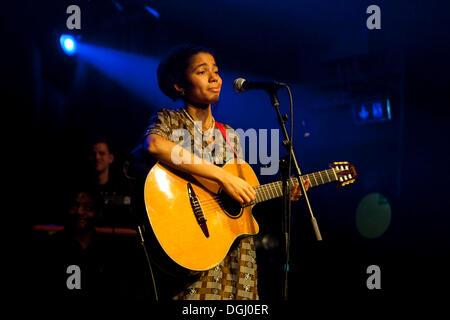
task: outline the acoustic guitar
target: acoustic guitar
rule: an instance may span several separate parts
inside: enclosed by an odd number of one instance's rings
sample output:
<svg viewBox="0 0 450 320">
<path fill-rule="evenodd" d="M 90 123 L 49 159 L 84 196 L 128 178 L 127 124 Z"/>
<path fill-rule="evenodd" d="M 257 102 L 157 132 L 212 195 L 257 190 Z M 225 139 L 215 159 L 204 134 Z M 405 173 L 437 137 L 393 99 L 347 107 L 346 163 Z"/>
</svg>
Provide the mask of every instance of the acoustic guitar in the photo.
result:
<svg viewBox="0 0 450 320">
<path fill-rule="evenodd" d="M 250 165 L 245 162 L 239 163 L 233 161 L 225 164 L 223 168 L 228 172 L 243 179 L 253 186 L 256 192 L 256 197 L 254 201 L 244 206 L 233 199 L 224 192 L 219 184 L 214 181 L 176 170 L 159 162 L 148 172 L 144 188 L 144 197 L 147 214 L 154 233 L 161 247 L 170 258 L 182 267 L 196 271 L 208 270 L 214 267 L 224 259 L 235 239 L 241 236 L 258 234 L 259 226 L 252 214 L 252 207 L 258 203 L 282 196 L 282 181 L 260 185 L 256 176 Z M 301 176 L 303 180 L 310 179 L 310 187 L 332 182 L 337 182 L 339 188 L 355 181 L 357 174 L 355 167 L 347 162 L 334 162 L 329 165 L 329 169 Z M 288 184 L 291 190 L 299 180 L 291 178 Z"/>
</svg>

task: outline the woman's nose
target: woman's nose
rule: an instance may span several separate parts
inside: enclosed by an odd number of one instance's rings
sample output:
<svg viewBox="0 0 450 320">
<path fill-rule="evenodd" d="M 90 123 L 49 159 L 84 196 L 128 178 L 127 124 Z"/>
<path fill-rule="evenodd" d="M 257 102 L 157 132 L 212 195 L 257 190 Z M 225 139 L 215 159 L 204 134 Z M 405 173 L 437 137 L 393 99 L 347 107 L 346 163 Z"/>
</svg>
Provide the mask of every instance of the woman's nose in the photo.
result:
<svg viewBox="0 0 450 320">
<path fill-rule="evenodd" d="M 210 78 L 209 78 L 211 82 L 217 82 L 219 78 L 219 75 L 218 74 L 214 72 L 210 72 Z"/>
</svg>

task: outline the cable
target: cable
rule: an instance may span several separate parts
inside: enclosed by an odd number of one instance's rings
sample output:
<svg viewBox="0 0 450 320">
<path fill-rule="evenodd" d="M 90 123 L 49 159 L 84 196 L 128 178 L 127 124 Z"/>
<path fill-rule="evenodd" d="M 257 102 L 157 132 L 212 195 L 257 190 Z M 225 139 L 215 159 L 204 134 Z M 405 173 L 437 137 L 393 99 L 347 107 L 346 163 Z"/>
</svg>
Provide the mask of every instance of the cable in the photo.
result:
<svg viewBox="0 0 450 320">
<path fill-rule="evenodd" d="M 155 279 L 152 267 L 148 253 L 144 243 L 144 238 L 140 226 L 138 226 L 138 229 L 141 241 L 141 244 L 144 250 L 149 268 L 151 275 L 155 297 L 155 301 L 159 301 L 156 285 Z"/>
<path fill-rule="evenodd" d="M 290 131 L 290 146 L 289 155 L 288 168 L 289 176 L 290 176 L 292 169 L 292 159 L 293 139 L 294 126 L 293 113 L 293 100 L 291 91 L 288 85 L 286 84 L 285 86 L 288 91 L 289 95 L 290 103 L 290 111 L 291 115 L 290 118 L 291 122 Z M 289 214 L 288 220 L 289 218 L 288 231 L 288 242 L 290 245 L 291 225 L 291 216 L 292 214 L 290 209 L 289 212 L 288 210 Z M 291 206 L 291 201 L 289 201 L 289 206 Z M 303 181 L 299 181 L 300 184 Z M 288 256 L 289 258 L 289 254 L 288 252 Z"/>
</svg>

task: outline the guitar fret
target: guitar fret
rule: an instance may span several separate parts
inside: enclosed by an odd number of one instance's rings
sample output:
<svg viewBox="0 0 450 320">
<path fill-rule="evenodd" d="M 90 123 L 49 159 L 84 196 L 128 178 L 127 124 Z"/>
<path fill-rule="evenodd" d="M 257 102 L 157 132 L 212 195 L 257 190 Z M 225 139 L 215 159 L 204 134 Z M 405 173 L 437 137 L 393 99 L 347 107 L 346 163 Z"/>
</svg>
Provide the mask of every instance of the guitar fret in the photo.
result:
<svg viewBox="0 0 450 320">
<path fill-rule="evenodd" d="M 280 190 L 275 183 L 272 183 L 273 190 L 275 195 L 275 197 L 277 197 L 281 196 L 282 192 L 281 194 Z"/>
<path fill-rule="evenodd" d="M 256 192 L 256 196 L 255 201 L 257 203 L 261 202 L 263 200 L 261 196 L 262 192 L 261 194 L 261 190 L 260 186 L 256 186 L 258 187 L 255 187 Z"/>
<path fill-rule="evenodd" d="M 291 189 L 294 189 L 295 185 L 301 181 L 296 177 L 294 177 L 289 180 L 290 184 L 289 185 Z M 300 176 L 300 180 L 302 177 L 303 176 Z"/>
<path fill-rule="evenodd" d="M 269 185 L 266 185 L 265 190 L 266 199 L 269 200 L 270 198 L 271 200 L 270 189 Z"/>
<path fill-rule="evenodd" d="M 322 176 L 321 172 L 319 172 L 319 175 L 322 181 L 322 185 L 323 184 L 325 183 Z"/>
<path fill-rule="evenodd" d="M 298 183 L 300 182 L 298 181 L 303 180 L 304 180 L 302 175 L 301 177 L 300 175 L 300 180 L 298 179 L 296 178 L 298 177 L 291 178 L 290 180 L 291 184 L 291 188 L 294 188 L 295 184 Z"/>
<path fill-rule="evenodd" d="M 335 181 L 335 178 L 333 174 L 334 173 L 333 169 L 328 169 L 329 174 L 330 172 L 331 177 L 331 181 Z"/>
<path fill-rule="evenodd" d="M 329 181 L 328 177 L 326 173 L 326 171 L 322 171 L 322 176 L 326 179 L 326 183 L 330 182 Z"/>
<path fill-rule="evenodd" d="M 276 191 L 272 183 L 271 184 L 271 188 L 270 186 L 271 190 L 272 194 L 273 194 L 273 198 L 276 198 L 277 196 Z"/>
<path fill-rule="evenodd" d="M 276 188 L 277 193 L 277 197 L 281 197 L 283 192 L 282 191 L 282 182 L 280 181 L 276 182 L 274 185 Z"/>
<path fill-rule="evenodd" d="M 264 185 L 263 192 L 265 200 L 269 200 L 270 198 L 268 191 L 268 186 L 266 185 Z"/>
<path fill-rule="evenodd" d="M 268 199 L 266 191 L 266 186 L 263 186 L 262 189 L 262 194 L 264 201 Z"/>
<path fill-rule="evenodd" d="M 334 168 L 333 168 L 329 169 L 329 170 L 332 176 L 332 180 L 334 181 L 338 180 L 337 175 L 336 177 Z"/>
<path fill-rule="evenodd" d="M 280 184 L 274 184 L 275 189 L 277 197 L 281 197 L 283 194 L 283 187 L 282 189 Z"/>
<path fill-rule="evenodd" d="M 304 175 L 301 177 L 303 181 L 305 181 L 310 177 L 308 175 Z M 310 186 L 312 186 L 311 182 L 310 181 Z"/>
<path fill-rule="evenodd" d="M 271 184 L 267 184 L 266 187 L 267 198 L 268 200 L 272 198 L 271 194 L 270 185 Z"/>
<path fill-rule="evenodd" d="M 288 192 L 293 189 L 295 185 L 298 181 L 296 177 L 292 177 L 294 178 L 290 178 L 287 183 Z M 281 194 L 282 196 L 282 191 Z"/>
<path fill-rule="evenodd" d="M 255 203 L 256 203 L 260 202 L 261 198 L 260 200 L 260 195 L 259 188 L 257 187 L 255 187 L 256 194 L 255 199 Z"/>
<path fill-rule="evenodd" d="M 290 178 L 288 181 L 288 190 L 293 188 L 295 184 L 297 181 L 292 180 L 295 178 Z"/>
<path fill-rule="evenodd" d="M 300 176 L 300 179 L 295 178 L 293 181 L 292 188 L 294 188 L 295 184 L 298 183 L 300 182 L 298 181 L 304 181 L 305 178 L 302 176 Z M 299 187 L 301 188 L 300 185 Z"/>
<path fill-rule="evenodd" d="M 295 185 L 293 179 L 295 178 L 290 178 L 287 182 L 287 189 L 288 195 L 290 191 L 293 187 Z"/>
<path fill-rule="evenodd" d="M 272 191 L 271 183 L 270 183 L 266 185 L 267 194 L 268 200 L 272 199 L 273 198 Z"/>
<path fill-rule="evenodd" d="M 335 177 L 336 181 L 338 181 L 338 178 L 336 172 L 334 168 L 329 169 L 332 170 L 333 173 Z"/>
<path fill-rule="evenodd" d="M 276 196 L 279 197 L 283 196 L 282 195 L 282 189 L 281 189 L 279 184 L 278 183 L 274 183 L 274 187 L 276 192 Z"/>
<path fill-rule="evenodd" d="M 266 199 L 265 193 L 264 190 L 264 186 L 260 186 L 259 190 L 260 192 L 262 202 L 263 201 L 267 200 Z"/>
<path fill-rule="evenodd" d="M 327 174 L 328 182 L 332 181 L 331 180 L 329 175 L 328 170 L 325 170 L 326 174 Z"/>
<path fill-rule="evenodd" d="M 314 178 L 315 184 L 317 187 L 319 184 L 316 178 L 315 177 L 314 173 L 310 175 Z"/>
<path fill-rule="evenodd" d="M 307 174 L 302 176 L 302 180 L 304 181 L 310 178 L 309 177 Z M 310 186 L 312 186 L 312 184 L 310 181 Z"/>
<path fill-rule="evenodd" d="M 314 182 L 314 179 L 312 179 L 311 174 L 308 174 L 307 177 L 310 181 L 312 187 L 313 187 L 317 186 L 317 182 Z"/>
<path fill-rule="evenodd" d="M 314 179 L 316 180 L 316 184 L 319 185 L 320 185 L 320 181 L 319 183 L 317 176 L 317 173 L 313 173 Z"/>
</svg>

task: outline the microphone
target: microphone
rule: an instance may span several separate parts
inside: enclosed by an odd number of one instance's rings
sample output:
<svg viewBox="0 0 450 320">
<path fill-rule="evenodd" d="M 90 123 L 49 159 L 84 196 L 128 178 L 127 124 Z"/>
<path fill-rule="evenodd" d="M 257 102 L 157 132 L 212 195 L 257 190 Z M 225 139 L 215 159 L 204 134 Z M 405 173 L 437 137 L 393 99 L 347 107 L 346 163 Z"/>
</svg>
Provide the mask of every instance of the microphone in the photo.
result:
<svg viewBox="0 0 450 320">
<path fill-rule="evenodd" d="M 243 92 L 249 90 L 264 90 L 270 93 L 272 93 L 279 89 L 281 87 L 286 86 L 286 84 L 285 83 L 277 82 L 262 82 L 248 81 L 242 78 L 238 78 L 234 80 L 233 87 L 236 92 Z"/>
</svg>

